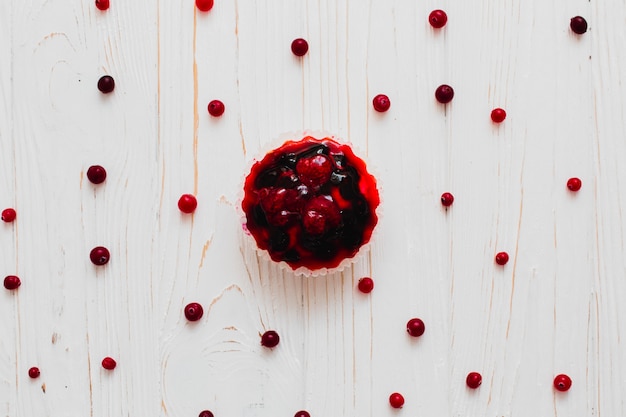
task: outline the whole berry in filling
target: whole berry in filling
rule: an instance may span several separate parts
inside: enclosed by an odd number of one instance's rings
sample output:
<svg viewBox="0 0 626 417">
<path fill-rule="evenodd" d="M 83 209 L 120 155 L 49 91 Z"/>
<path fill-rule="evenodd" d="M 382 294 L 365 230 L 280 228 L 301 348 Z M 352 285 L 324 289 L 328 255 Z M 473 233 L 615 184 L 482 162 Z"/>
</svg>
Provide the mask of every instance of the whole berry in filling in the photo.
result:
<svg viewBox="0 0 626 417">
<path fill-rule="evenodd" d="M 109 370 L 114 370 L 117 364 L 115 360 L 113 358 L 109 357 L 105 357 L 102 361 L 101 363 L 103 368 Z"/>
<path fill-rule="evenodd" d="M 308 51 L 309 47 L 308 42 L 304 39 L 300 38 L 296 38 L 298 39 L 293 40 L 291 45 L 291 49 L 293 54 L 300 57 L 305 55 Z"/>
<path fill-rule="evenodd" d="M 31 367 L 28 372 L 29 377 L 34 379 L 39 377 L 40 375 L 40 371 L 38 367 Z"/>
<path fill-rule="evenodd" d="M 296 412 L 294 416 L 295 417 L 310 417 L 310 413 L 304 410 L 299 410 L 301 411 Z"/>
<path fill-rule="evenodd" d="M 193 213 L 197 207 L 197 200 L 195 196 L 191 194 L 184 194 L 179 198 L 178 205 L 181 212 L 188 214 Z"/>
<path fill-rule="evenodd" d="M 261 338 L 261 345 L 268 348 L 272 348 L 278 345 L 280 340 L 280 338 L 277 332 L 273 330 L 269 330 L 264 333 L 263 334 Z"/>
<path fill-rule="evenodd" d="M 556 390 L 564 392 L 565 391 L 569 390 L 572 384 L 572 382 L 571 378 L 567 375 L 563 374 L 558 374 L 554 379 L 553 384 Z"/>
<path fill-rule="evenodd" d="M 504 109 L 500 108 L 496 108 L 492 110 L 491 114 L 491 118 L 494 123 L 500 123 L 504 121 L 506 117 L 506 112 Z"/>
<path fill-rule="evenodd" d="M 8 290 L 14 290 L 18 288 L 21 284 L 21 281 L 19 277 L 13 275 L 9 275 L 4 278 L 4 287 Z"/>
<path fill-rule="evenodd" d="M 495 260 L 498 265 L 504 265 L 509 261 L 509 257 L 508 253 L 504 252 L 500 252 L 496 254 L 495 259 Z"/>
<path fill-rule="evenodd" d="M 218 117 L 222 115 L 223 114 L 225 110 L 225 106 L 223 102 L 219 100 L 213 100 L 208 104 L 207 108 L 210 115 L 214 117 Z"/>
<path fill-rule="evenodd" d="M 442 10 L 434 10 L 430 13 L 429 18 L 429 22 L 433 28 L 441 28 L 446 25 L 448 18 L 447 19 L 447 14 Z"/>
<path fill-rule="evenodd" d="M 197 9 L 201 11 L 206 12 L 207 12 L 211 10 L 214 4 L 214 0 L 197 0 L 195 1 Z"/>
<path fill-rule="evenodd" d="M 115 82 L 113 78 L 114 77 L 108 76 L 110 75 L 105 75 L 100 78 L 97 84 L 98 90 L 105 94 L 111 93 L 114 90 L 115 86 Z"/>
<path fill-rule="evenodd" d="M 204 410 L 200 412 L 198 417 L 214 417 L 214 415 L 211 411 L 207 410 Z"/>
<path fill-rule="evenodd" d="M 404 405 L 405 401 L 403 396 L 399 393 L 392 393 L 389 398 L 389 402 L 392 408 L 400 408 Z"/>
<path fill-rule="evenodd" d="M 101 246 L 99 246 L 92 249 L 90 253 L 90 259 L 92 263 L 99 266 L 104 265 L 109 262 L 110 258 L 110 253 L 108 249 Z"/>
<path fill-rule="evenodd" d="M 1 216 L 1 217 L 3 221 L 8 223 L 13 222 L 16 218 L 16 211 L 12 208 L 7 208 L 2 211 Z"/>
<path fill-rule="evenodd" d="M 448 103 L 453 99 L 454 95 L 454 91 L 452 87 L 444 84 L 445 85 L 441 85 L 436 89 L 435 94 L 436 100 L 441 103 L 444 104 Z"/>
<path fill-rule="evenodd" d="M 329 180 L 333 171 L 333 165 L 329 157 L 323 154 L 316 154 L 311 156 L 300 158 L 296 164 L 296 174 L 301 182 L 308 187 L 319 187 L 327 183 Z"/>
<path fill-rule="evenodd" d="M 407 332 L 410 336 L 415 337 L 419 337 L 423 335 L 425 331 L 425 325 L 423 321 L 421 319 L 417 318 L 411 318 L 407 323 Z"/>
<path fill-rule="evenodd" d="M 363 293 L 369 293 L 373 290 L 374 286 L 374 281 L 369 277 L 364 277 L 359 280 L 358 285 L 358 289 Z"/>
<path fill-rule="evenodd" d="M 100 184 L 106 180 L 107 175 L 106 171 L 102 166 L 98 165 L 93 165 L 88 168 L 87 173 L 87 177 L 90 182 L 94 184 Z"/>
<path fill-rule="evenodd" d="M 482 382 L 482 377 L 480 373 L 476 372 L 471 372 L 467 375 L 466 380 L 466 385 L 470 388 L 474 389 L 478 388 L 481 384 Z"/>
<path fill-rule="evenodd" d="M 386 112 L 390 107 L 390 101 L 389 99 L 386 95 L 380 94 L 376 96 L 375 96 L 373 100 L 373 105 L 374 109 L 378 112 Z"/>
<path fill-rule="evenodd" d="M 587 21 L 582 17 L 581 16 L 577 16 L 570 19 L 570 27 L 573 32 L 577 34 L 583 34 L 587 31 L 588 27 Z"/>
<path fill-rule="evenodd" d="M 202 318 L 203 314 L 203 308 L 200 304 L 196 302 L 192 302 L 192 303 L 187 304 L 184 310 L 185 317 L 190 321 L 197 321 Z"/>
<path fill-rule="evenodd" d="M 582 181 L 578 178 L 573 177 L 575 178 L 570 178 L 567 182 L 567 188 L 571 191 L 576 192 L 580 190 L 582 186 Z"/>
<path fill-rule="evenodd" d="M 108 0 L 95 0 L 95 5 L 98 9 L 103 11 L 108 9 L 110 5 L 110 1 Z"/>
<path fill-rule="evenodd" d="M 451 193 L 447 192 L 441 195 L 441 202 L 443 206 L 448 207 L 452 205 L 454 201 L 454 197 Z"/>
</svg>

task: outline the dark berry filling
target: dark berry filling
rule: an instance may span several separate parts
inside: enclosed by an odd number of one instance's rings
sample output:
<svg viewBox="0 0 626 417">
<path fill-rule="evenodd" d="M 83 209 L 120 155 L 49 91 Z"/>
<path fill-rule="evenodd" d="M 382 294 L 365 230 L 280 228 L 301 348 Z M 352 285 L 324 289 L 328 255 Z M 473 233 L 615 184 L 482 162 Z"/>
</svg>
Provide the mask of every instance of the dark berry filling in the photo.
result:
<svg viewBox="0 0 626 417">
<path fill-rule="evenodd" d="M 255 163 L 245 181 L 242 207 L 246 215 L 246 227 L 255 239 L 259 248 L 267 251 L 273 260 L 286 262 L 293 269 L 305 267 L 311 270 L 337 267 L 343 259 L 354 257 L 361 246 L 368 242 L 378 219 L 375 211 L 380 202 L 375 178 L 367 172 L 365 162 L 356 156 L 348 145 L 340 144 L 329 138 L 321 139 L 306 137 L 300 141 L 289 141 L 277 149 L 268 153 L 261 161 Z"/>
</svg>

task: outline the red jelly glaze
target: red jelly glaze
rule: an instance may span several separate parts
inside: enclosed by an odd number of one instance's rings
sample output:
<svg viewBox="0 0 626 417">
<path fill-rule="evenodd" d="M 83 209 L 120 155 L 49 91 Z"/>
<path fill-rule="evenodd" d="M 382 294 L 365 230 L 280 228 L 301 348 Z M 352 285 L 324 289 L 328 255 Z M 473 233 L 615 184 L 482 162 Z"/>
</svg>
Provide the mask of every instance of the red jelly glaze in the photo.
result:
<svg viewBox="0 0 626 417">
<path fill-rule="evenodd" d="M 187 304 L 184 310 L 185 317 L 190 321 L 197 321 L 201 319 L 203 315 L 203 309 L 202 305 L 196 302 L 191 303 Z"/>
<path fill-rule="evenodd" d="M 386 112 L 390 107 L 390 102 L 389 97 L 383 94 L 378 94 L 380 95 L 375 96 L 373 100 L 373 105 L 374 109 L 378 112 Z"/>
<path fill-rule="evenodd" d="M 214 117 L 219 117 L 223 114 L 225 110 L 225 106 L 223 102 L 219 100 L 213 100 L 208 104 L 207 108 L 210 115 Z"/>
<path fill-rule="evenodd" d="M 310 417 L 310 413 L 304 410 L 299 410 L 301 411 L 296 412 L 294 416 L 295 417 Z"/>
<path fill-rule="evenodd" d="M 448 18 L 447 19 L 447 14 L 442 10 L 433 10 L 430 14 L 428 20 L 432 27 L 437 29 L 441 28 L 446 25 Z"/>
<path fill-rule="evenodd" d="M 435 97 L 437 101 L 443 104 L 449 103 L 453 99 L 454 95 L 454 91 L 452 87 L 448 85 L 444 84 L 438 87 L 435 92 Z"/>
<path fill-rule="evenodd" d="M 468 387 L 472 389 L 476 389 L 481 385 L 482 381 L 482 377 L 480 373 L 476 372 L 471 372 L 467 375 L 466 379 L 466 383 Z"/>
<path fill-rule="evenodd" d="M 499 265 L 504 265 L 509 261 L 509 257 L 508 253 L 504 252 L 500 252 L 496 254 L 495 258 L 495 262 Z"/>
<path fill-rule="evenodd" d="M 8 290 L 14 290 L 21 286 L 21 281 L 19 277 L 12 275 L 10 275 L 5 277 L 4 282 L 4 287 Z"/>
<path fill-rule="evenodd" d="M 277 332 L 273 330 L 269 330 L 264 333 L 263 334 L 261 338 L 261 345 L 268 348 L 273 348 L 277 346 L 279 344 L 280 338 Z"/>
<path fill-rule="evenodd" d="M 425 325 L 423 321 L 421 319 L 417 318 L 411 318 L 407 323 L 407 331 L 410 336 L 415 337 L 419 337 L 423 335 L 425 331 Z"/>
<path fill-rule="evenodd" d="M 95 5 L 98 9 L 103 11 L 108 9 L 110 5 L 110 1 L 108 0 L 95 0 Z"/>
<path fill-rule="evenodd" d="M 506 117 L 506 112 L 504 109 L 500 108 L 496 108 L 492 110 L 491 114 L 491 118 L 494 123 L 500 123 L 504 121 Z"/>
<path fill-rule="evenodd" d="M 28 374 L 30 378 L 34 379 L 39 377 L 40 375 L 40 371 L 38 367 L 32 367 L 28 370 Z"/>
<path fill-rule="evenodd" d="M 245 181 L 242 208 L 246 216 L 246 228 L 254 238 L 259 249 L 266 250 L 274 261 L 284 261 L 293 269 L 304 267 L 313 270 L 337 267 L 344 259 L 354 257 L 362 245 L 369 241 L 378 220 L 375 211 L 380 202 L 375 178 L 367 172 L 365 162 L 356 156 L 348 145 L 341 144 L 329 138 L 320 139 L 306 137 L 299 141 L 289 141 L 266 155 L 262 160 L 255 163 Z"/>
<path fill-rule="evenodd" d="M 570 178 L 567 182 L 567 188 L 571 191 L 576 192 L 580 190 L 582 186 L 582 182 L 579 178 L 573 177 L 574 178 Z"/>
<path fill-rule="evenodd" d="M 374 286 L 374 281 L 369 277 L 362 277 L 358 282 L 358 289 L 363 293 L 369 293 L 373 290 Z"/>
<path fill-rule="evenodd" d="M 563 374 L 558 374 L 554 379 L 553 384 L 556 390 L 563 392 L 567 391 L 571 388 L 572 382 L 571 378 L 567 375 Z"/>
<path fill-rule="evenodd" d="M 197 0 L 195 1 L 197 9 L 201 11 L 206 12 L 207 12 L 211 10 L 214 4 L 214 0 Z"/>
<path fill-rule="evenodd" d="M 570 27 L 573 32 L 580 35 L 585 33 L 587 31 L 588 27 L 587 21 L 581 16 L 576 16 L 570 19 Z"/>
<path fill-rule="evenodd" d="M 392 393 L 389 398 L 389 402 L 392 408 L 400 408 L 404 405 L 405 401 L 404 397 L 399 393 Z"/>
<path fill-rule="evenodd" d="M 309 47 L 308 43 L 305 39 L 299 38 L 292 40 L 291 49 L 293 54 L 299 57 L 304 56 L 308 51 Z"/>
<path fill-rule="evenodd" d="M 8 223 L 13 222 L 16 218 L 16 211 L 12 208 L 7 208 L 2 211 L 1 216 L 1 217 L 3 221 Z"/>
<path fill-rule="evenodd" d="M 181 212 L 188 214 L 193 213 L 197 207 L 197 200 L 195 196 L 191 194 L 184 194 L 179 198 L 178 205 Z"/>
<path fill-rule="evenodd" d="M 201 411 L 198 417 L 214 417 L 214 415 L 211 411 L 207 410 L 202 410 L 204 411 Z"/>
<path fill-rule="evenodd" d="M 448 207 L 452 205 L 454 201 L 454 197 L 451 193 L 447 192 L 446 192 L 441 195 L 441 202 L 443 206 Z"/>
<path fill-rule="evenodd" d="M 117 365 L 116 361 L 113 358 L 109 357 L 105 357 L 102 361 L 102 367 L 108 370 L 114 370 Z"/>
</svg>

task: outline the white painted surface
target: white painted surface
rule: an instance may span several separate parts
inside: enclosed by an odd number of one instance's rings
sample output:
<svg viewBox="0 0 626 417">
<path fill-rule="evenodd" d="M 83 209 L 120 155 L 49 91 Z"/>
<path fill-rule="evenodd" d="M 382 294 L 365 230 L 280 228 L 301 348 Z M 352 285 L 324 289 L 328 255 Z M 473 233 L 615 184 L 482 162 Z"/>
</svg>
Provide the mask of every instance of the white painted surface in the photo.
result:
<svg viewBox="0 0 626 417">
<path fill-rule="evenodd" d="M 626 5 L 623 1 L 529 0 L 454 2 L 394 0 L 218 1 L 210 14 L 196 12 L 192 0 L 113 0 L 108 12 L 99 12 L 89 0 L 3 0 L 0 5 L 0 206 L 19 210 L 15 224 L 0 224 L 0 275 L 19 274 L 23 283 L 17 292 L 0 291 L 0 416 L 195 416 L 205 408 L 220 416 L 290 416 L 303 407 L 316 416 L 438 415 L 443 416 L 625 416 L 626 353 L 621 340 L 626 328 L 625 223 L 626 135 L 624 26 Z M 384 187 L 384 214 L 370 255 L 341 275 L 313 279 L 297 278 L 257 259 L 254 250 L 245 245 L 235 209 L 240 181 L 249 160 L 282 132 L 320 128 L 348 139 L 366 152 Z M 89 264 L 88 252 L 95 245 L 109 246 L 113 260 L 103 269 Z M 196 192 L 200 205 L 194 216 L 182 216 L 175 205 L 179 195 Z M 204 304 L 205 316 L 199 323 L 187 324 L 181 309 L 192 300 Z M 409 339 L 403 327 L 415 315 L 425 320 L 428 331 L 418 340 Z M 449 23 L 442 31 L 432 30 L 425 19 L 435 7 L 448 11 Z M 107 183 L 94 188 L 84 173 L 91 163 L 107 167 Z M 434 102 L 434 89 L 446 82 L 457 91 L 453 102 L 445 107 Z M 258 345 L 261 331 L 277 329 L 282 343 L 270 352 Z M 295 37 L 307 37 L 311 50 L 302 60 L 292 56 L 288 45 Z M 99 76 L 109 73 L 118 82 L 115 92 L 105 97 L 95 89 Z M 575 381 L 567 394 L 554 393 L 553 375 L 565 372 Z M 581 37 L 569 32 L 570 17 L 585 15 L 591 30 Z M 226 102 L 226 113 L 219 119 L 208 117 L 205 105 L 215 97 Z M 390 95 L 391 111 L 376 115 L 370 101 L 378 93 Z M 356 281 L 365 274 L 374 277 L 377 286 L 370 296 L 355 291 Z M 474 392 L 463 383 L 470 370 L 483 373 L 483 385 Z M 500 127 L 490 123 L 489 112 L 500 105 L 510 115 Z M 391 410 L 386 399 L 396 390 L 407 398 L 403 410 Z M 447 213 L 437 200 L 443 191 L 453 191 L 457 201 Z M 571 175 L 583 179 L 583 190 L 573 195 L 564 186 Z M 493 255 L 502 249 L 512 255 L 505 268 L 494 265 Z M 116 357 L 119 366 L 111 373 L 99 366 L 103 356 Z M 27 378 L 31 365 L 42 369 L 40 379 Z"/>
</svg>

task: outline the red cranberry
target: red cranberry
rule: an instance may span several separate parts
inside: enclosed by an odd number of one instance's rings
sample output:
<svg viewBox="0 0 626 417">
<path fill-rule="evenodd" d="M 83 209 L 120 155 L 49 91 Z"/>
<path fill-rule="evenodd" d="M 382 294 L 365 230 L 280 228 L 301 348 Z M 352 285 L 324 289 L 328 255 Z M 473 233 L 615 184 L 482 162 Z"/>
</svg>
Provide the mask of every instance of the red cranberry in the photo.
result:
<svg viewBox="0 0 626 417">
<path fill-rule="evenodd" d="M 201 411 L 198 417 L 214 417 L 214 415 L 211 411 L 207 410 L 202 410 L 204 411 Z"/>
<path fill-rule="evenodd" d="M 500 123 L 504 121 L 506 117 L 506 112 L 504 109 L 500 108 L 496 108 L 492 110 L 491 114 L 491 118 L 494 123 Z"/>
<path fill-rule="evenodd" d="M 469 388 L 475 389 L 479 387 L 481 385 L 482 381 L 482 377 L 480 373 L 476 372 L 471 372 L 467 375 L 466 379 L 466 383 Z"/>
<path fill-rule="evenodd" d="M 309 187 L 318 187 L 324 185 L 330 178 L 333 172 L 333 163 L 328 156 L 321 154 L 300 158 L 297 162 L 295 167 L 297 175 L 301 182 Z"/>
<path fill-rule="evenodd" d="M 451 193 L 447 192 L 441 195 L 441 202 L 443 206 L 448 207 L 452 205 L 454 201 L 454 197 Z"/>
<path fill-rule="evenodd" d="M 581 16 L 577 16 L 570 19 L 570 27 L 573 32 L 577 34 L 583 34 L 587 31 L 588 27 L 587 21 L 582 17 Z"/>
<path fill-rule="evenodd" d="M 110 1 L 108 0 L 95 0 L 95 5 L 98 9 L 103 11 L 108 9 L 110 5 Z"/>
<path fill-rule="evenodd" d="M 90 258 L 92 263 L 99 266 L 104 265 L 109 262 L 110 258 L 110 253 L 108 249 L 101 246 L 99 246 L 92 249 L 90 253 Z"/>
<path fill-rule="evenodd" d="M 272 348 L 278 345 L 280 340 L 279 336 L 277 332 L 272 330 L 269 330 L 264 333 L 261 338 L 261 342 L 262 346 L 269 348 Z"/>
<path fill-rule="evenodd" d="M 200 11 L 207 12 L 211 10 L 214 4 L 214 0 L 196 0 L 196 6 Z"/>
<path fill-rule="evenodd" d="M 389 398 L 389 402 L 392 408 L 400 408 L 404 405 L 405 401 L 403 396 L 399 393 L 392 393 Z"/>
<path fill-rule="evenodd" d="M 19 277 L 12 275 L 10 275 L 5 277 L 4 282 L 4 287 L 8 290 L 14 290 L 18 288 L 21 284 L 21 281 Z"/>
<path fill-rule="evenodd" d="M 12 208 L 7 208 L 2 211 L 1 216 L 1 217 L 3 221 L 8 223 L 13 222 L 16 218 L 16 211 Z"/>
<path fill-rule="evenodd" d="M 99 90 L 103 93 L 106 94 L 110 93 L 114 90 L 115 86 L 115 83 L 114 78 L 108 75 L 105 75 L 100 78 L 97 85 L 98 89 Z"/>
<path fill-rule="evenodd" d="M 446 25 L 447 21 L 447 14 L 442 10 L 433 10 L 430 14 L 428 19 L 430 24 L 434 28 L 441 28 Z"/>
<path fill-rule="evenodd" d="M 190 303 L 185 307 L 184 312 L 186 318 L 190 321 L 197 321 L 202 318 L 203 314 L 203 308 L 199 303 L 193 302 L 194 303 Z"/>
<path fill-rule="evenodd" d="M 580 190 L 582 185 L 582 183 L 580 179 L 575 177 L 574 178 L 570 178 L 567 182 L 567 188 L 571 191 L 576 192 Z"/>
<path fill-rule="evenodd" d="M 386 112 L 390 107 L 390 102 L 389 97 L 383 94 L 378 94 L 380 95 L 375 96 L 373 100 L 373 105 L 374 109 L 378 112 Z"/>
<path fill-rule="evenodd" d="M 425 331 L 425 325 L 423 321 L 421 319 L 417 318 L 411 318 L 407 323 L 407 331 L 410 336 L 415 337 L 419 337 L 423 335 Z"/>
<path fill-rule="evenodd" d="M 102 361 L 102 367 L 108 370 L 112 370 L 116 367 L 117 363 L 116 362 L 113 358 L 109 357 L 105 357 Z"/>
<path fill-rule="evenodd" d="M 197 207 L 197 200 L 195 196 L 191 194 L 183 194 L 180 198 L 178 202 L 178 206 L 181 212 L 188 214 L 193 213 Z"/>
<path fill-rule="evenodd" d="M 572 384 L 572 381 L 570 377 L 564 374 L 559 374 L 554 378 L 554 382 L 553 383 L 556 390 L 563 392 L 569 390 Z"/>
<path fill-rule="evenodd" d="M 87 177 L 91 183 L 96 184 L 100 184 L 105 181 L 106 177 L 106 170 L 101 166 L 97 165 L 93 165 L 88 168 L 87 173 Z"/>
<path fill-rule="evenodd" d="M 441 85 L 436 89 L 435 96 L 437 101 L 443 104 L 449 103 L 453 98 L 454 96 L 454 91 L 452 87 L 444 84 L 445 85 Z"/>
<path fill-rule="evenodd" d="M 310 417 L 310 413 L 304 410 L 299 410 L 301 411 L 296 412 L 294 416 L 295 417 Z"/>
<path fill-rule="evenodd" d="M 373 290 L 374 286 L 374 281 L 369 277 L 362 277 L 358 282 L 358 289 L 363 293 L 369 293 Z"/>
<path fill-rule="evenodd" d="M 291 45 L 291 49 L 293 54 L 300 57 L 305 55 L 308 51 L 309 48 L 308 43 L 305 39 L 300 38 L 296 38 L 298 39 L 293 40 Z"/>
<path fill-rule="evenodd" d="M 34 379 L 39 377 L 40 375 L 40 371 L 38 367 L 32 367 L 28 370 L 28 374 L 30 378 Z"/>
<path fill-rule="evenodd" d="M 222 115 L 225 111 L 225 107 L 223 102 L 219 100 L 212 100 L 208 105 L 208 111 L 210 115 L 214 117 L 218 117 Z"/>
<path fill-rule="evenodd" d="M 498 265 L 504 265 L 509 261 L 509 257 L 508 253 L 504 252 L 500 252 L 496 254 L 495 259 L 495 260 Z"/>
</svg>

